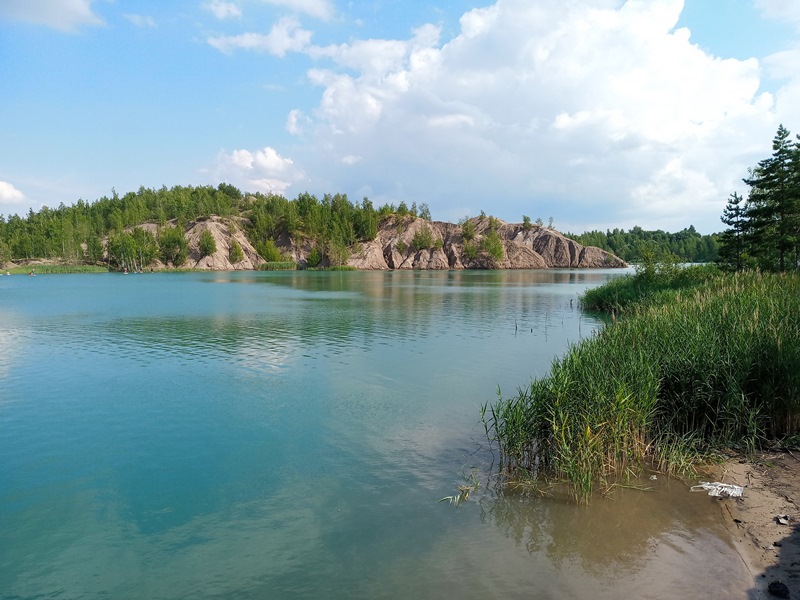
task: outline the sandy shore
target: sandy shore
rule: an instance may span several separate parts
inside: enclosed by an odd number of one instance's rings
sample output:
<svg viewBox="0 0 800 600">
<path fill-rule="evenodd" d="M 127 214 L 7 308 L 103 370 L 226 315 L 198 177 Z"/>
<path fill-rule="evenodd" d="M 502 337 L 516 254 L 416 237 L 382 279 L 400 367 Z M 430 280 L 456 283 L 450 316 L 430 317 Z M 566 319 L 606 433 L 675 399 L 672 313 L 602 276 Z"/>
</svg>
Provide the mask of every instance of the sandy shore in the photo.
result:
<svg viewBox="0 0 800 600">
<path fill-rule="evenodd" d="M 738 499 L 727 498 L 720 501 L 726 523 L 744 563 L 753 575 L 755 584 L 748 594 L 748 599 L 763 598 L 789 597 L 800 600 L 800 453 L 771 453 L 748 459 L 733 459 L 724 465 L 719 481 L 736 484 L 744 488 L 743 497 Z M 790 596 L 781 595 L 788 590 Z M 784 588 L 774 582 L 785 584 Z"/>
</svg>

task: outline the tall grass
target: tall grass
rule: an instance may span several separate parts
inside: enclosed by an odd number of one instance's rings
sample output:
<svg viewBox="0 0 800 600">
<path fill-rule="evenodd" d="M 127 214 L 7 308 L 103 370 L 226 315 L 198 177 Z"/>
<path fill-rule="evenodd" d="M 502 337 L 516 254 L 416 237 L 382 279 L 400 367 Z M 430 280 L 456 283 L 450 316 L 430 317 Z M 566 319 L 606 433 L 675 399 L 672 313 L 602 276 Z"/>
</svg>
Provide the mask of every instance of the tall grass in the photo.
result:
<svg viewBox="0 0 800 600">
<path fill-rule="evenodd" d="M 512 476 L 546 474 L 571 482 L 577 499 L 587 501 L 595 486 L 653 464 L 667 473 L 690 469 L 697 459 L 716 447 L 735 445 L 752 450 L 765 438 L 789 435 L 799 430 L 800 418 L 800 276 L 752 273 L 704 277 L 704 282 L 671 291 L 659 280 L 657 293 L 644 293 L 642 302 L 625 303 L 626 316 L 593 337 L 572 347 L 563 359 L 554 363 L 548 376 L 532 382 L 528 388 L 483 409 L 487 434 L 499 444 L 504 470 Z"/>
<path fill-rule="evenodd" d="M 297 264 L 293 261 L 270 261 L 261 264 L 259 268 L 261 270 L 293 270 L 297 269 Z"/>
<path fill-rule="evenodd" d="M 28 274 L 32 272 L 37 275 L 42 274 L 67 274 L 90 273 L 108 273 L 108 267 L 93 265 L 35 265 L 33 266 L 20 266 L 4 270 L 0 270 L 0 274 L 7 272 L 10 274 Z"/>
</svg>

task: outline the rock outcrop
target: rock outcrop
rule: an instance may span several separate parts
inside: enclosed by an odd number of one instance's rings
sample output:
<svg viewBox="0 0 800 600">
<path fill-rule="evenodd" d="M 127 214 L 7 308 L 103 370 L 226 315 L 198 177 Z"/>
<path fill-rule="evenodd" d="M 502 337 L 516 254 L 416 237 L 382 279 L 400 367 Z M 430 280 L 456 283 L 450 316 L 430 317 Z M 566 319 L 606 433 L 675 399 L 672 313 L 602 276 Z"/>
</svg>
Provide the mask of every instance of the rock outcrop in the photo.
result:
<svg viewBox="0 0 800 600">
<path fill-rule="evenodd" d="M 510 224 L 490 217 L 477 217 L 460 224 L 428 221 L 411 216 L 385 218 L 379 226 L 375 239 L 357 244 L 345 264 L 360 270 L 449 270 L 472 269 L 623 268 L 627 264 L 616 256 L 596 247 L 585 247 L 550 228 L 537 225 Z M 265 262 L 244 234 L 247 219 L 212 217 L 189 223 L 185 235 L 189 248 L 189 257 L 180 267 L 204 270 L 256 270 Z M 286 258 L 301 265 L 306 264 L 314 246 L 310 241 L 282 235 L 275 242 Z M 208 256 L 201 255 L 199 248 L 202 231 L 210 231 L 216 243 L 216 251 Z M 493 256 L 482 243 L 488 236 L 500 241 L 502 252 L 496 251 Z M 243 259 L 233 264 L 230 259 L 234 241 L 241 247 Z M 139 226 L 157 235 L 158 225 L 149 223 Z M 155 264 L 154 269 L 172 265 Z M 465 226 L 469 234 L 465 240 Z"/>
<path fill-rule="evenodd" d="M 534 225 L 510 224 L 494 219 L 482 217 L 470 219 L 475 231 L 473 240 L 464 240 L 464 226 L 441 222 L 431 222 L 409 216 L 400 219 L 392 218 L 382 221 L 376 239 L 365 243 L 350 257 L 347 264 L 358 269 L 377 270 L 427 269 L 431 270 L 478 269 L 614 268 L 627 266 L 625 262 L 614 255 L 595 247 L 585 247 L 550 228 Z M 482 239 L 495 230 L 503 245 L 502 258 L 497 259 L 479 250 Z M 414 248 L 414 238 L 427 227 L 432 246 L 422 249 Z"/>
</svg>

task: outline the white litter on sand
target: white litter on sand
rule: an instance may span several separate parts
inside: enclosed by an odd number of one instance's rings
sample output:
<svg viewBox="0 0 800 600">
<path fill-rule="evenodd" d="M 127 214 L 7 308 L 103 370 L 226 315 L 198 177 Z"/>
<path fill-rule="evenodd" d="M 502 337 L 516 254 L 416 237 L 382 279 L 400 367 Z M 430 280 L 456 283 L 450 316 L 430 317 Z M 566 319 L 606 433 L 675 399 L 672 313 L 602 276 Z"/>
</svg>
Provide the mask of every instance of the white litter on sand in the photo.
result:
<svg viewBox="0 0 800 600">
<path fill-rule="evenodd" d="M 744 489 L 741 487 L 736 485 L 717 482 L 701 482 L 698 485 L 692 486 L 690 491 L 708 491 L 708 496 L 721 497 L 730 497 L 735 498 L 742 497 Z"/>
</svg>

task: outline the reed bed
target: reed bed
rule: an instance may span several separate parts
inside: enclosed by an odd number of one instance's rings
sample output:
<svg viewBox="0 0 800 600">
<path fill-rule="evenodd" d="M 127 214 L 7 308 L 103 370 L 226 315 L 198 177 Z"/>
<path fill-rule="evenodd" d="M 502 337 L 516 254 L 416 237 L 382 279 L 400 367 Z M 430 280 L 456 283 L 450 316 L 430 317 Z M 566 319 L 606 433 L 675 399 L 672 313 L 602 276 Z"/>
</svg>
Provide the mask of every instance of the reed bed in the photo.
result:
<svg viewBox="0 0 800 600">
<path fill-rule="evenodd" d="M 28 274 L 32 272 L 36 274 L 68 274 L 91 273 L 106 273 L 109 271 L 107 267 L 95 265 L 36 265 L 32 266 L 18 266 L 10 269 L 0 270 L 0 274 L 7 272 L 10 274 Z"/>
<path fill-rule="evenodd" d="M 265 262 L 260 266 L 260 270 L 297 270 L 297 263 L 293 261 L 272 261 L 270 262 Z"/>
<path fill-rule="evenodd" d="M 483 407 L 482 412 L 488 436 L 499 445 L 504 472 L 513 478 L 545 475 L 570 482 L 577 500 L 586 502 L 597 485 L 606 486 L 649 467 L 671 474 L 688 471 L 717 448 L 736 446 L 753 451 L 763 441 L 797 433 L 800 420 L 800 276 L 754 273 L 705 276 L 703 282 L 670 291 L 658 280 L 656 293 L 644 293 L 645 301 L 625 303 L 625 316 L 592 338 L 573 346 L 565 357 L 553 364 L 549 375 L 518 391 L 517 395 Z"/>
</svg>

